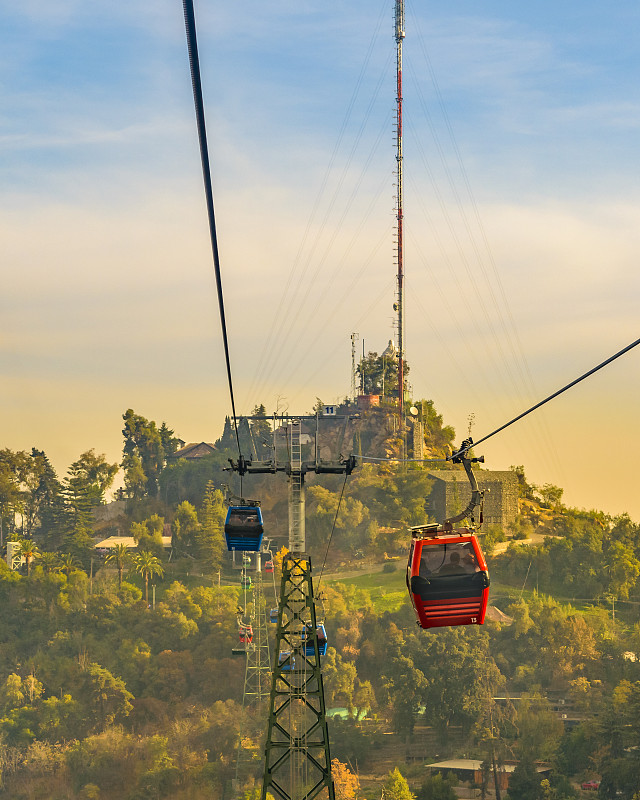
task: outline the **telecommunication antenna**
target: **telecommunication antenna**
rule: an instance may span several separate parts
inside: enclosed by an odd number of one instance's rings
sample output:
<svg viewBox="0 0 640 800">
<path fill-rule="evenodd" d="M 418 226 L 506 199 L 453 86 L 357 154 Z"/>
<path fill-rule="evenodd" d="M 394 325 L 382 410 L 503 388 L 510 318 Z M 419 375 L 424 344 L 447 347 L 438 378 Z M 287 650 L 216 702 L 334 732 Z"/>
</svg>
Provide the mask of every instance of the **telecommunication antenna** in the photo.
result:
<svg viewBox="0 0 640 800">
<path fill-rule="evenodd" d="M 398 411 L 400 428 L 402 431 L 403 419 L 404 381 L 404 271 L 403 250 L 404 240 L 403 217 L 403 114 L 402 69 L 403 43 L 405 36 L 405 19 L 404 0 L 395 0 L 395 35 L 397 55 L 396 125 L 397 194 L 396 218 L 397 222 L 396 260 L 397 264 L 396 309 L 397 317 L 398 365 Z"/>
<path fill-rule="evenodd" d="M 351 380 L 351 398 L 355 401 L 357 397 L 357 368 L 356 359 L 357 343 L 359 339 L 359 334 L 355 332 L 351 334 L 351 351 L 352 357 Z"/>
</svg>

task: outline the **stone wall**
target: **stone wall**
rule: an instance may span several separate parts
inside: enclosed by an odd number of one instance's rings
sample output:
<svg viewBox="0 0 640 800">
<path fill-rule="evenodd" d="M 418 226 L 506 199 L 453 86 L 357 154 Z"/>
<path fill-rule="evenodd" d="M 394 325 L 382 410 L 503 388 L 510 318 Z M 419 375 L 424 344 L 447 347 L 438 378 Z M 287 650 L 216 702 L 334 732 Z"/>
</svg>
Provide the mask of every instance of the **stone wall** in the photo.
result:
<svg viewBox="0 0 640 800">
<path fill-rule="evenodd" d="M 515 520 L 518 510 L 518 482 L 516 474 L 512 471 L 500 471 L 478 470 L 475 474 L 480 489 L 484 491 L 484 524 L 498 524 L 503 528 Z M 440 522 L 461 512 L 471 500 L 471 491 L 468 479 L 463 470 L 431 470 L 428 475 L 434 482 L 431 493 L 427 499 L 427 511 L 435 521 Z"/>
</svg>

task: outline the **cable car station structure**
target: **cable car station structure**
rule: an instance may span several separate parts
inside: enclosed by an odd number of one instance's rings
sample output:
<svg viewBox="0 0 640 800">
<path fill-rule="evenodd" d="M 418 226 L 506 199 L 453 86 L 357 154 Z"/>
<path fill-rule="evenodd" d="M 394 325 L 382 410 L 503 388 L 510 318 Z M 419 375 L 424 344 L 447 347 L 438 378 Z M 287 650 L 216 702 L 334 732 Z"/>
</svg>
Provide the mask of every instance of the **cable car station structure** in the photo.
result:
<svg viewBox="0 0 640 800">
<path fill-rule="evenodd" d="M 320 642 L 318 632 L 324 635 L 324 628 L 317 618 L 310 557 L 306 552 L 305 517 L 305 477 L 306 473 L 350 475 L 355 467 L 355 456 L 328 461 L 318 459 L 319 420 L 317 416 L 274 416 L 274 457 L 266 462 L 247 459 L 230 460 L 232 469 L 241 475 L 285 472 L 288 476 L 289 538 L 289 551 L 283 560 L 269 707 L 262 800 L 266 800 L 268 792 L 281 800 L 311 800 L 322 793 L 331 800 L 335 798 L 331 769 L 330 751 L 320 657 L 326 646 L 326 637 Z M 316 419 L 314 460 L 302 459 L 301 431 L 302 420 Z M 277 457 L 275 427 L 278 422 L 286 426 L 288 435 L 287 458 L 279 461 Z M 332 416 L 330 420 L 345 420 L 341 443 L 350 417 Z"/>
</svg>

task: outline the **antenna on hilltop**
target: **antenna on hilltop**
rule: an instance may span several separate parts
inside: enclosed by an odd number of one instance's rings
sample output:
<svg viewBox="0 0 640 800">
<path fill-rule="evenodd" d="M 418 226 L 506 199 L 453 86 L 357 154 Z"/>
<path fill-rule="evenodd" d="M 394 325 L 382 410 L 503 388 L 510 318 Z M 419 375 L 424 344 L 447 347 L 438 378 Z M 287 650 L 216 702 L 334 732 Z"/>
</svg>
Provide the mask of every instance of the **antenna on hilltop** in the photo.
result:
<svg viewBox="0 0 640 800">
<path fill-rule="evenodd" d="M 359 334 L 355 332 L 351 334 L 351 352 L 352 356 L 351 379 L 351 397 L 355 402 L 357 399 L 357 372 L 356 355 L 357 343 L 359 339 Z"/>
<path fill-rule="evenodd" d="M 401 431 L 403 420 L 404 380 L 404 277 L 403 250 L 404 239 L 403 222 L 403 150 L 402 85 L 402 55 L 403 41 L 405 37 L 405 21 L 404 0 L 395 0 L 395 35 L 397 50 L 396 134 L 397 186 L 397 204 L 396 208 L 397 228 L 396 254 L 397 270 L 396 302 L 393 308 L 397 313 L 398 371 L 398 406 L 399 424 Z"/>
</svg>

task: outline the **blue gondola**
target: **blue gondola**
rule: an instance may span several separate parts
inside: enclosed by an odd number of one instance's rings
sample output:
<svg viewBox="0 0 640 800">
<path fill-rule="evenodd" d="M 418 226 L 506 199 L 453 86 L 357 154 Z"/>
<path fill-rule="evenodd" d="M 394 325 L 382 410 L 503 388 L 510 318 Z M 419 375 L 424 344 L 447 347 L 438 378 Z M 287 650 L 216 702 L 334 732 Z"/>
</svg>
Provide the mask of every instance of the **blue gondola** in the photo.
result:
<svg viewBox="0 0 640 800">
<path fill-rule="evenodd" d="M 229 506 L 225 522 L 225 536 L 228 550 L 249 551 L 260 551 L 264 530 L 261 510 L 258 505 L 243 505 L 239 506 Z"/>
<path fill-rule="evenodd" d="M 323 623 L 319 623 L 316 629 L 318 641 L 318 650 L 320 656 L 325 656 L 327 651 L 327 636 L 325 627 Z M 314 648 L 313 641 L 308 641 L 305 645 L 305 657 L 314 657 Z M 307 637 L 306 635 L 308 628 L 303 631 L 302 638 L 304 642 Z"/>
<path fill-rule="evenodd" d="M 292 652 L 288 650 L 284 650 L 279 653 L 279 665 L 282 671 L 290 672 L 295 670 L 295 656 Z"/>
<path fill-rule="evenodd" d="M 278 608 L 271 608 L 269 614 L 269 619 L 270 623 L 272 623 L 276 624 L 278 620 Z"/>
</svg>

